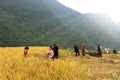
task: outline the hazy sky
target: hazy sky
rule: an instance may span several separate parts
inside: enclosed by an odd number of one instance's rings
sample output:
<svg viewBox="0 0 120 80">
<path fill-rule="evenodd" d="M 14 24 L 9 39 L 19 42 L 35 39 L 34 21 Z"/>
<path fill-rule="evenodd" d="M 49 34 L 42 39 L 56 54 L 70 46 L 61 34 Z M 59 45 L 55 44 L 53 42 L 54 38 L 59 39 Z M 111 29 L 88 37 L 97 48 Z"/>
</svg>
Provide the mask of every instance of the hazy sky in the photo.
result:
<svg viewBox="0 0 120 80">
<path fill-rule="evenodd" d="M 120 23 L 120 0 L 57 0 L 68 7 L 72 7 L 71 8 L 78 11 L 82 13 L 104 13 L 111 17 L 114 21 L 118 23 L 119 21 Z"/>
</svg>

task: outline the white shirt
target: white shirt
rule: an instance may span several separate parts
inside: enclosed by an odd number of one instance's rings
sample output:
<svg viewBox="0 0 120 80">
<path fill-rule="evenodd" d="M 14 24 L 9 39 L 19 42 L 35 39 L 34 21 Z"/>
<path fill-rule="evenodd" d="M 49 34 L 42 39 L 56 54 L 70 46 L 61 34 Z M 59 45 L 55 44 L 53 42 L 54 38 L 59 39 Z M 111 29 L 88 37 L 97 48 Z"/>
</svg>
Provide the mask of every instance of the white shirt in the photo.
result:
<svg viewBox="0 0 120 80">
<path fill-rule="evenodd" d="M 53 57 L 54 53 L 53 50 L 50 50 L 46 53 L 48 53 L 48 55 L 50 58 Z"/>
</svg>

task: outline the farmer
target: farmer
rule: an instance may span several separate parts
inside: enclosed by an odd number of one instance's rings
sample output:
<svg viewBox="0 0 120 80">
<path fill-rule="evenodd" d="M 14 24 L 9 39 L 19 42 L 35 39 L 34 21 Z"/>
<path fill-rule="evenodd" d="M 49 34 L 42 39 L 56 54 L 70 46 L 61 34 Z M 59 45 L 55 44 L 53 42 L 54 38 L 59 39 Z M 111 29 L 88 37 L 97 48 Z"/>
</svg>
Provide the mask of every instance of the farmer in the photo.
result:
<svg viewBox="0 0 120 80">
<path fill-rule="evenodd" d="M 54 54 L 54 58 L 58 58 L 58 51 L 59 49 L 57 45 L 55 43 L 53 48 Z"/>
<path fill-rule="evenodd" d="M 51 57 L 54 61 L 54 54 L 52 46 L 49 46 L 49 49 L 47 53 L 48 57 L 48 59 L 51 59 Z"/>
<path fill-rule="evenodd" d="M 79 56 L 80 55 L 79 50 L 79 49 L 76 44 L 74 44 L 74 48 L 75 56 Z"/>
<path fill-rule="evenodd" d="M 25 58 L 28 53 L 29 47 L 25 47 L 24 50 L 24 56 Z"/>
<path fill-rule="evenodd" d="M 97 56 L 98 57 L 102 57 L 102 48 L 100 44 L 96 44 L 97 46 L 97 53 L 98 51 Z"/>
<path fill-rule="evenodd" d="M 116 48 L 114 49 L 113 50 L 113 54 L 116 54 L 117 52 Z"/>
<path fill-rule="evenodd" d="M 105 48 L 105 51 L 107 54 L 110 53 L 110 48 Z"/>
<path fill-rule="evenodd" d="M 83 43 L 82 48 L 82 55 L 85 56 L 85 53 L 86 45 L 87 44 Z"/>
</svg>

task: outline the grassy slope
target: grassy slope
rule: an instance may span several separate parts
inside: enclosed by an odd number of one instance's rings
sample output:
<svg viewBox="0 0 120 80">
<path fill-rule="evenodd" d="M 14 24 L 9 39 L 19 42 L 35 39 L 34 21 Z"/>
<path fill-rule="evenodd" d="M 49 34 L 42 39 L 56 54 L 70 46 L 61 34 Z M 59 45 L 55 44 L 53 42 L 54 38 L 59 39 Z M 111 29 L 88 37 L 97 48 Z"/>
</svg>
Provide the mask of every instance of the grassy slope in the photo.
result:
<svg viewBox="0 0 120 80">
<path fill-rule="evenodd" d="M 76 33 L 72 30 L 67 27 L 69 26 L 65 26 L 60 22 L 64 19 L 60 19 L 56 17 L 65 17 L 74 13 L 78 13 L 71 9 L 67 8 L 59 3 L 55 1 L 43 0 L 35 0 L 37 1 L 31 0 L 27 1 L 21 0 L 11 0 L 13 1 L 5 0 L 4 1 L 0 0 L 0 21 L 1 22 L 0 27 L 0 46 L 14 46 L 23 45 L 21 46 L 30 45 L 49 45 L 55 42 L 55 41 L 59 42 L 62 46 L 66 46 L 70 45 L 68 43 L 74 42 L 74 37 L 79 34 L 77 33 Z M 80 34 L 78 40 L 82 39 L 81 38 Z M 64 14 L 59 13 L 61 12 L 64 12 Z M 74 32 L 74 36 L 73 34 Z M 69 42 L 68 40 L 69 38 Z M 72 43 L 71 45 L 73 45 Z M 64 42 L 65 41 L 67 42 Z"/>
<path fill-rule="evenodd" d="M 120 72 L 120 54 L 115 55 L 109 54 L 103 54 L 103 58 L 99 58 L 91 57 L 87 55 L 85 57 L 79 56 L 81 57 L 74 57 L 76 56 L 69 54 L 72 53 L 68 50 L 60 50 L 59 53 L 60 58 L 57 60 L 51 61 L 53 60 L 48 60 L 46 56 L 46 53 L 48 49 L 47 47 L 30 47 L 29 52 L 29 53 L 25 59 L 23 56 L 23 47 L 4 47 L 6 48 L 1 47 L 0 50 L 1 51 L 0 58 L 0 79 L 3 80 L 24 80 L 22 79 L 29 80 L 68 80 L 107 80 L 119 80 Z"/>
<path fill-rule="evenodd" d="M 71 9 L 66 7 L 59 3 L 55 0 L 10 0 L 0 0 L 0 46 L 18 46 L 33 45 L 37 45 L 41 46 L 53 44 L 55 42 L 59 43 L 61 47 L 70 47 L 74 45 L 72 44 L 77 44 L 81 45 L 84 41 L 85 43 L 86 41 L 88 48 L 94 48 L 93 44 L 100 43 L 106 46 L 107 47 L 114 47 L 116 48 L 120 46 L 118 43 L 120 41 L 118 36 L 117 29 L 115 30 L 114 26 L 116 25 L 110 18 L 100 14 L 82 14 L 75 11 Z M 117 38 L 114 37 L 116 36 Z"/>
</svg>

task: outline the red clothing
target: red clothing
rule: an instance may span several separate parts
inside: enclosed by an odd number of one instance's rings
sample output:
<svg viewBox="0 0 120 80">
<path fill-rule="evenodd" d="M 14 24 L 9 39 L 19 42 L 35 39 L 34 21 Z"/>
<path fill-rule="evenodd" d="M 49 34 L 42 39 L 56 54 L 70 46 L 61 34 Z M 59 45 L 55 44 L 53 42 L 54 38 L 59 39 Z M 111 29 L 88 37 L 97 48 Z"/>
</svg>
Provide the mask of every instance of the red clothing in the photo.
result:
<svg viewBox="0 0 120 80">
<path fill-rule="evenodd" d="M 84 43 L 82 46 L 82 50 L 85 50 L 86 49 L 86 45 Z"/>
<path fill-rule="evenodd" d="M 24 52 L 24 56 L 26 56 L 28 52 L 29 51 L 25 49 Z"/>
</svg>

